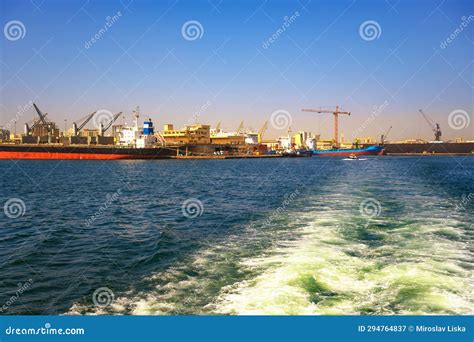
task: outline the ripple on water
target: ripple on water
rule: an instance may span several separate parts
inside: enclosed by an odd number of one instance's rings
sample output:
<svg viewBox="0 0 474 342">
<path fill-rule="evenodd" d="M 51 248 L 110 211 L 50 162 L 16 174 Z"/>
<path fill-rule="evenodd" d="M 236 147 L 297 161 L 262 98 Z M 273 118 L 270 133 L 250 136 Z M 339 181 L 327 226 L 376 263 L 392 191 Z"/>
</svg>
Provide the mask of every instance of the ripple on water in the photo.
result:
<svg viewBox="0 0 474 342">
<path fill-rule="evenodd" d="M 472 298 L 468 297 L 467 288 L 472 288 L 472 279 L 469 272 L 462 267 L 462 262 L 470 258 L 464 243 L 435 234 L 441 229 L 426 222 L 419 222 L 416 226 L 411 219 L 408 225 L 399 224 L 397 228 L 375 234 L 369 232 L 362 234 L 363 227 L 349 234 L 345 228 L 330 228 L 327 220 L 318 215 L 318 217 L 307 217 L 309 223 L 300 242 L 280 249 L 272 259 L 274 265 L 253 280 L 232 284 L 223 289 L 213 306 L 217 312 L 231 314 L 467 314 L 472 313 Z M 267 258 L 253 258 L 248 264 L 268 263 Z M 383 240 L 383 244 L 373 244 L 374 240 Z M 460 233 L 454 229 L 449 230 L 456 236 Z"/>
</svg>

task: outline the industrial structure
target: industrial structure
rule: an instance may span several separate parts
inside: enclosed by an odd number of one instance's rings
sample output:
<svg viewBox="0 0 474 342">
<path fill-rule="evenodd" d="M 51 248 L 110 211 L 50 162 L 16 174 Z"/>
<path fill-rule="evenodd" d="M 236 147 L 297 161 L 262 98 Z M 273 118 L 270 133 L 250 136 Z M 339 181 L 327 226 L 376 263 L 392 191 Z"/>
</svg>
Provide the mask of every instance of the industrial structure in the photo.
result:
<svg viewBox="0 0 474 342">
<path fill-rule="evenodd" d="M 442 134 L 441 129 L 439 123 L 434 122 L 431 118 L 429 118 L 425 112 L 421 109 L 419 109 L 419 111 L 425 120 L 431 128 L 433 130 L 435 141 L 440 141 L 441 136 Z"/>
<path fill-rule="evenodd" d="M 350 116 L 352 112 L 342 111 L 339 110 L 339 106 L 335 106 L 335 111 L 331 110 L 313 109 L 302 109 L 302 111 L 307 112 L 312 112 L 320 114 L 323 113 L 329 114 L 333 114 L 334 118 L 334 147 L 339 147 L 339 115 L 346 115 Z"/>
<path fill-rule="evenodd" d="M 263 139 L 269 126 L 266 120 L 257 132 L 245 126 L 243 120 L 234 131 L 228 132 L 221 128 L 221 122 L 217 123 L 216 128 L 212 129 L 210 125 L 195 123 L 178 129 L 171 123 L 164 124 L 162 132 L 156 130 L 153 122 L 149 117 L 140 125 L 140 111 L 138 106 L 133 112 L 133 125 L 115 123 L 124 112 L 113 114 L 109 113 L 105 119 L 99 122 L 100 118 L 99 112 L 95 111 L 73 122 L 71 130 L 66 128 L 61 134 L 56 123 L 49 119 L 48 114 L 41 111 L 36 104 L 33 104 L 35 115 L 33 121 L 25 123 L 24 135 L 16 135 L 5 129 L 0 129 L 0 158 L 22 159 L 26 158 L 79 159 L 116 159 L 181 157 L 192 156 L 262 156 L 271 155 L 310 156 L 339 156 L 352 154 L 413 153 L 417 154 L 460 153 L 474 153 L 474 142 L 464 142 L 461 138 L 455 143 L 441 141 L 441 126 L 421 110 L 418 110 L 433 130 L 435 141 L 416 140 L 399 142 L 388 142 L 387 138 L 392 129 L 392 125 L 381 135 L 378 141 L 370 137 L 356 137 L 351 141 L 345 141 L 343 133 L 339 133 L 339 115 L 351 115 L 350 111 L 342 111 L 338 105 L 333 109 L 302 109 L 302 111 L 323 114 L 332 114 L 334 118 L 334 135 L 332 139 L 325 139 L 308 131 L 292 132 L 289 126 L 287 134 L 276 139 Z M 96 128 L 86 128 L 91 121 L 95 124 Z"/>
</svg>

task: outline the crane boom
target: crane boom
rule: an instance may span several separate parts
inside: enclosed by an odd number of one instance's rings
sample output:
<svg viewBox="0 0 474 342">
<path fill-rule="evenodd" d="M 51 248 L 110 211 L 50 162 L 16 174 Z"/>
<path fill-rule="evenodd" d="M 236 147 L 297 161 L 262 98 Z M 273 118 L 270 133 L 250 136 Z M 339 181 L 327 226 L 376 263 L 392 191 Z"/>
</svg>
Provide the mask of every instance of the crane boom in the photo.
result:
<svg viewBox="0 0 474 342">
<path fill-rule="evenodd" d="M 83 121 L 83 122 L 78 128 L 78 130 L 81 130 L 93 117 L 97 112 L 96 110 L 95 112 L 91 113 L 87 118 L 87 119 Z"/>
<path fill-rule="evenodd" d="M 39 109 L 35 103 L 33 103 L 33 105 L 42 123 L 46 125 L 47 124 L 49 123 L 47 122 L 45 116 L 46 118 L 46 114 L 43 114 L 40 109 Z"/>
<path fill-rule="evenodd" d="M 112 125 L 118 118 L 122 113 L 123 112 L 116 113 L 110 122 L 108 122 L 106 126 L 103 126 L 101 123 L 101 135 L 103 135 Z"/>
<path fill-rule="evenodd" d="M 423 115 L 422 116 L 425 120 L 431 127 L 432 129 L 436 129 L 435 128 L 433 121 L 429 118 L 428 117 L 424 111 L 420 109 L 419 108 L 419 112 Z"/>
<path fill-rule="evenodd" d="M 28 128 L 31 130 L 37 126 L 37 125 L 41 123 L 41 120 L 35 121 L 34 119 L 33 121 L 33 125 L 30 127 Z M 46 115 L 47 117 L 48 113 L 44 113 L 46 114 L 43 114 L 43 117 L 46 121 Z"/>
<path fill-rule="evenodd" d="M 31 132 L 37 125 L 41 123 L 45 125 L 48 133 L 50 133 L 52 129 L 52 123 L 47 120 L 46 119 L 47 113 L 43 114 L 41 110 L 39 109 L 35 103 L 33 103 L 33 105 L 40 119 L 40 120 L 35 122 L 32 127 L 28 127 L 28 125 L 26 125 L 27 130 L 28 132 L 27 133 Z"/>
<path fill-rule="evenodd" d="M 382 134 L 381 137 L 381 144 L 383 145 L 385 141 L 385 140 L 387 137 L 392 128 L 392 126 L 390 126 L 386 132 L 384 133 L 386 134 Z"/>
<path fill-rule="evenodd" d="M 82 128 L 86 127 L 85 126 L 92 118 L 97 112 L 96 110 L 95 112 L 94 112 L 86 117 L 86 118 L 78 127 L 76 122 L 73 123 L 73 127 L 74 135 L 76 136 Z"/>
<path fill-rule="evenodd" d="M 429 125 L 432 129 L 434 133 L 435 141 L 440 141 L 441 136 L 442 134 L 441 129 L 439 123 L 434 122 L 432 119 L 427 116 L 425 112 L 421 109 L 419 109 L 419 111 L 425 120 Z"/>
<path fill-rule="evenodd" d="M 351 112 L 344 111 L 340 111 L 338 106 L 336 106 L 335 112 L 334 110 L 310 109 L 303 109 L 301 110 L 305 112 L 324 113 L 329 113 L 334 115 L 334 143 L 337 147 L 339 144 L 339 134 L 338 130 L 339 122 L 338 124 L 339 119 L 339 115 L 341 114 L 350 116 Z"/>
<path fill-rule="evenodd" d="M 236 131 L 238 133 L 240 133 L 243 129 L 244 125 L 244 121 L 241 121 L 240 125 L 239 126 Z"/>
<path fill-rule="evenodd" d="M 258 133 L 258 143 L 262 143 L 261 142 L 263 138 L 263 136 L 266 131 L 268 127 L 268 120 L 266 120 L 260 129 Z"/>
</svg>

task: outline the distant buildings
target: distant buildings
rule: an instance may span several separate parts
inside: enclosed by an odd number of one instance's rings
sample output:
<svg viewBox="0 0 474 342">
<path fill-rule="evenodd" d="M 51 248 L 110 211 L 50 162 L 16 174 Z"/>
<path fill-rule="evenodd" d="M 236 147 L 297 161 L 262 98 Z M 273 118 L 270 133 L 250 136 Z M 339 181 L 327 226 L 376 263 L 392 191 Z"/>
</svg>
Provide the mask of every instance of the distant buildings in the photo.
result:
<svg viewBox="0 0 474 342">
<path fill-rule="evenodd" d="M 178 130 L 174 129 L 173 124 L 165 124 L 163 132 L 161 134 L 164 139 L 167 143 L 199 144 L 207 144 L 211 143 L 210 130 L 210 125 L 204 125 L 198 124 L 187 126 L 183 129 Z"/>
</svg>

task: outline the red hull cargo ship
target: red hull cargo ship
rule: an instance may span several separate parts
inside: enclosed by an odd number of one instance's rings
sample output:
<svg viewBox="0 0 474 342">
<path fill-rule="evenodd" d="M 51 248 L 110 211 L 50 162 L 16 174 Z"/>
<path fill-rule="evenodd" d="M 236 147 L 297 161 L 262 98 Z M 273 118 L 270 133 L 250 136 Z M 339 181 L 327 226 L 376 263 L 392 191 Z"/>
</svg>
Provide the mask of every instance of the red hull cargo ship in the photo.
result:
<svg viewBox="0 0 474 342">
<path fill-rule="evenodd" d="M 0 159 L 37 159 L 70 160 L 109 160 L 132 159 L 162 159 L 171 158 L 176 155 L 176 149 L 172 149 L 159 147 L 155 148 L 140 148 L 104 147 L 91 147 L 87 146 L 81 147 L 69 146 L 33 145 L 0 145 Z"/>
</svg>

